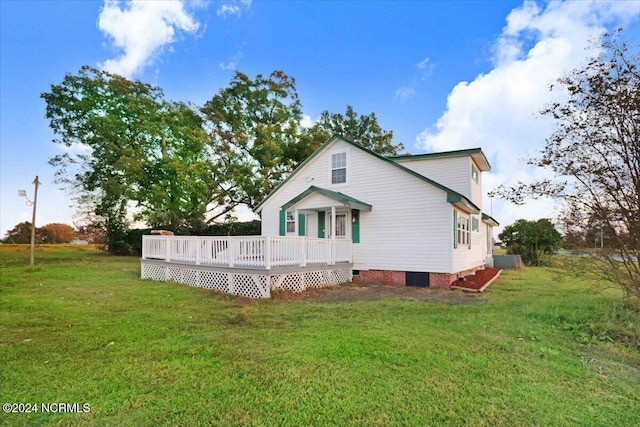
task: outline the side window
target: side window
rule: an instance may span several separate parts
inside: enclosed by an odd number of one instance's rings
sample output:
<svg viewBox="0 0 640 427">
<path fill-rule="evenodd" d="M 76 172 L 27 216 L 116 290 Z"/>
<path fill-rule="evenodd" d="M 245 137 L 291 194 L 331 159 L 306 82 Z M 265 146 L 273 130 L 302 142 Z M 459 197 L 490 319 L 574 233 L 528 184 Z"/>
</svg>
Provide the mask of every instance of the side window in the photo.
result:
<svg viewBox="0 0 640 427">
<path fill-rule="evenodd" d="M 338 153 L 332 154 L 331 159 L 331 183 L 333 184 L 346 183 L 346 179 L 347 155 L 346 151 Z"/>
<path fill-rule="evenodd" d="M 478 183 L 478 171 L 474 165 L 472 163 L 471 170 L 471 176 L 473 180 L 477 183 Z"/>
</svg>

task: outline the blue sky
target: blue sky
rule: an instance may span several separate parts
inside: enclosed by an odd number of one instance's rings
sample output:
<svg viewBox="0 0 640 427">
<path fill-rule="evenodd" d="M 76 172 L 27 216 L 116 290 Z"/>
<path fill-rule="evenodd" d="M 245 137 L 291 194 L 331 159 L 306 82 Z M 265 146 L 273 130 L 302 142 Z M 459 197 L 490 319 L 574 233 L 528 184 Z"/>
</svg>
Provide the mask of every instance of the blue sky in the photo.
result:
<svg viewBox="0 0 640 427">
<path fill-rule="evenodd" d="M 554 125 L 536 114 L 547 103 L 564 95 L 546 90 L 555 78 L 585 62 L 589 40 L 622 25 L 630 41 L 640 41 L 640 1 L 607 2 L 437 1 L 418 2 L 340 1 L 198 1 L 184 2 L 22 1 L 0 1 L 0 231 L 2 235 L 15 224 L 31 219 L 31 210 L 16 193 L 19 188 L 33 195 L 32 179 L 38 174 L 43 185 L 39 192 L 38 225 L 54 222 L 73 223 L 72 198 L 53 183 L 53 169 L 46 161 L 60 151 L 44 117 L 45 104 L 39 95 L 63 80 L 65 72 L 75 74 L 85 63 L 162 87 L 168 99 L 203 103 L 228 84 L 235 69 L 251 76 L 279 69 L 295 78 L 307 123 L 316 119 L 322 111 L 343 112 L 348 103 L 360 114 L 375 112 L 382 127 L 394 132 L 394 143 L 402 142 L 411 154 L 481 146 L 494 168 L 483 183 L 487 191 L 502 183 L 544 176 L 545 172 L 528 168 L 520 159 L 540 148 Z M 493 214 L 504 226 L 519 218 L 551 217 L 555 205 L 549 201 L 537 201 L 520 208 L 494 199 Z"/>
</svg>

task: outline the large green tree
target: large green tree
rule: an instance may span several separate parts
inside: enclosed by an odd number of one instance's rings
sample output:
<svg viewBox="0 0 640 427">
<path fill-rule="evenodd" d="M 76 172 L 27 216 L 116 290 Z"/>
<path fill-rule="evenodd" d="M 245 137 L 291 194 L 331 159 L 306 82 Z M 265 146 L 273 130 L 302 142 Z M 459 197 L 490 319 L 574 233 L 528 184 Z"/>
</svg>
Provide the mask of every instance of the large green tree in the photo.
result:
<svg viewBox="0 0 640 427">
<path fill-rule="evenodd" d="M 106 231 L 109 248 L 114 253 L 123 244 L 130 217 L 127 215 L 132 207 L 140 207 L 136 216 L 154 226 L 166 226 L 178 232 L 193 224 L 202 222 L 207 205 L 212 199 L 211 192 L 202 183 L 212 180 L 213 173 L 206 155 L 206 136 L 202 129 L 198 114 L 185 104 L 168 102 L 160 88 L 85 66 L 75 75 L 67 74 L 60 84 L 52 85 L 50 92 L 43 93 L 42 97 L 46 102 L 46 114 L 51 127 L 58 137 L 54 142 L 65 147 L 65 152 L 52 158 L 50 162 L 56 169 L 57 180 L 75 193 L 79 203 L 94 212 Z"/>
<path fill-rule="evenodd" d="M 496 193 L 513 202 L 524 203 L 528 198 L 551 197 L 564 201 L 563 226 L 573 235 L 589 241 L 589 234 L 596 230 L 603 240 L 606 235 L 608 244 L 596 245 L 598 259 L 605 262 L 586 262 L 581 270 L 605 283 L 610 281 L 620 286 L 626 295 L 640 298 L 640 45 L 626 45 L 619 33 L 603 37 L 599 46 L 601 52 L 584 66 L 559 79 L 555 87 L 568 93 L 567 101 L 550 104 L 541 113 L 556 120 L 557 127 L 538 156 L 530 159 L 528 163 L 550 170 L 555 178 L 533 183 L 519 183 L 510 188 L 502 187 Z"/>
<path fill-rule="evenodd" d="M 519 219 L 512 224 L 505 227 L 498 237 L 507 248 L 507 253 L 521 255 L 523 262 L 527 265 L 532 265 L 536 266 L 541 264 L 543 254 L 547 254 L 552 253 L 558 250 L 562 241 L 562 236 L 548 219 L 540 219 L 536 221 L 530 221 L 523 219 Z"/>
<path fill-rule="evenodd" d="M 281 71 L 274 71 L 268 76 L 258 75 L 253 79 L 240 72 L 236 72 L 228 87 L 222 89 L 200 109 L 205 117 L 210 140 L 210 146 L 217 170 L 222 178 L 217 182 L 218 192 L 217 204 L 222 207 L 211 216 L 210 222 L 222 217 L 239 205 L 243 204 L 253 208 L 307 157 L 312 153 L 313 147 L 303 144 L 312 140 L 301 138 L 302 130 L 300 123 L 302 116 L 301 105 L 295 87 L 295 80 Z"/>
<path fill-rule="evenodd" d="M 326 110 L 322 112 L 318 121 L 311 130 L 311 132 L 324 132 L 327 137 L 333 134 L 338 134 L 347 138 L 383 156 L 398 156 L 405 150 L 404 145 L 401 143 L 394 145 L 392 141 L 393 137 L 393 131 L 386 131 L 379 125 L 375 113 L 371 113 L 367 115 L 360 115 L 355 111 L 351 105 L 347 105 L 345 114 L 337 113 L 331 113 Z"/>
<path fill-rule="evenodd" d="M 140 207 L 135 219 L 144 220 L 151 228 L 165 228 L 181 233 L 195 233 L 205 228 L 208 204 L 214 201 L 216 176 L 207 148 L 207 135 L 203 128 L 202 118 L 188 105 L 181 103 L 169 103 L 164 106 L 163 110 L 161 135 L 158 140 L 159 147 L 153 146 L 148 153 L 139 177 L 140 184 L 134 197 Z"/>
</svg>

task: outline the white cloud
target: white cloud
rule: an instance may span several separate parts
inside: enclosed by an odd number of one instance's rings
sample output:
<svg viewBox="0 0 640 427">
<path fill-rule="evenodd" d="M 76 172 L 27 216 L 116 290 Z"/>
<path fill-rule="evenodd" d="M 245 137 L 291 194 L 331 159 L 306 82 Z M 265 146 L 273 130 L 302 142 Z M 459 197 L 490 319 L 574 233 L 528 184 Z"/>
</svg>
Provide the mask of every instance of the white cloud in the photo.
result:
<svg viewBox="0 0 640 427">
<path fill-rule="evenodd" d="M 410 86 L 402 87 L 397 89 L 395 93 L 395 99 L 402 101 L 405 101 L 413 97 L 416 93 L 415 82 Z"/>
<path fill-rule="evenodd" d="M 241 12 L 240 7 L 234 4 L 232 5 L 224 4 L 219 7 L 217 11 L 217 15 L 225 17 L 230 15 L 234 15 L 241 16 Z"/>
<path fill-rule="evenodd" d="M 414 72 L 414 77 L 410 84 L 396 89 L 394 99 L 403 102 L 413 98 L 417 94 L 419 83 L 425 80 L 431 73 L 434 67 L 430 62 L 430 58 L 426 57 L 414 66 L 419 70 Z"/>
<path fill-rule="evenodd" d="M 242 52 L 238 52 L 232 56 L 227 63 L 223 62 L 219 63 L 219 68 L 223 70 L 235 70 L 240 59 L 242 58 L 243 54 Z"/>
<path fill-rule="evenodd" d="M 315 122 L 309 115 L 305 114 L 304 114 L 301 121 L 300 120 L 300 125 L 304 128 L 308 129 L 312 127 L 315 123 Z"/>
<path fill-rule="evenodd" d="M 232 2 L 223 4 L 218 8 L 216 12 L 217 16 L 222 16 L 224 19 L 228 16 L 241 16 L 242 10 L 238 4 L 237 0 Z M 250 8 L 252 1 L 250 0 L 241 0 L 238 2 L 246 8 L 246 9 Z"/>
<path fill-rule="evenodd" d="M 426 57 L 415 66 L 420 69 L 424 69 L 427 65 L 429 63 L 429 59 L 430 58 Z"/>
<path fill-rule="evenodd" d="M 98 20 L 98 28 L 108 36 L 113 46 L 123 51 L 117 58 L 107 60 L 99 65 L 105 70 L 119 74 L 129 78 L 140 71 L 151 62 L 152 58 L 160 52 L 165 46 L 175 42 L 177 31 L 195 33 L 200 25 L 190 13 L 186 11 L 182 1 L 134 1 L 123 3 L 116 1 L 105 0 L 104 6 L 100 13 Z"/>
<path fill-rule="evenodd" d="M 435 125 L 419 134 L 416 141 L 419 148 L 431 151 L 440 151 L 476 147 L 481 147 L 493 165 L 493 171 L 485 177 L 484 187 L 488 192 L 501 184 L 513 184 L 519 180 L 527 182 L 537 177 L 546 176 L 547 172 L 534 169 L 526 165 L 523 158 L 537 153 L 553 130 L 553 121 L 539 116 L 539 111 L 547 104 L 564 96 L 549 90 L 550 84 L 569 71 L 584 64 L 589 57 L 598 52 L 587 49 L 593 39 L 603 34 L 607 28 L 622 25 L 624 21 L 640 14 L 640 2 L 569 2 L 550 2 L 544 7 L 534 2 L 525 2 L 522 7 L 512 10 L 507 19 L 507 24 L 494 46 L 493 69 L 488 73 L 477 76 L 472 82 L 459 82 L 448 95 L 446 110 Z M 496 199 L 493 203 L 494 216 L 504 226 L 519 218 L 534 219 L 551 216 L 554 204 L 549 201 L 532 202 L 521 208 Z M 484 204 L 486 211 L 490 200 L 485 198 Z"/>
</svg>

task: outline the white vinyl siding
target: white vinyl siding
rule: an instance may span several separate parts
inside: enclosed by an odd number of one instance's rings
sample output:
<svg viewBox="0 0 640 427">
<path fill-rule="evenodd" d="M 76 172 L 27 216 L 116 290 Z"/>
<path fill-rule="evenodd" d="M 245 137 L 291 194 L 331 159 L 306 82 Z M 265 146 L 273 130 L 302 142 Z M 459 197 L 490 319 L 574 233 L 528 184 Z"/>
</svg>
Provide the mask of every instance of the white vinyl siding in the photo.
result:
<svg viewBox="0 0 640 427">
<path fill-rule="evenodd" d="M 337 139 L 301 169 L 262 206 L 262 235 L 278 235 L 278 211 L 281 206 L 308 189 L 310 185 L 335 190 L 372 205 L 372 211 L 360 211 L 360 243 L 353 245 L 354 269 L 364 270 L 369 269 L 449 273 L 461 271 L 460 265 L 470 268 L 480 266 L 484 261 L 482 253 L 485 244 L 479 244 L 480 232 L 471 232 L 471 251 L 466 246 L 462 250 L 453 248 L 452 215 L 454 207 L 447 200 L 446 192 L 399 169 L 349 144 Z M 308 221 L 306 230 L 308 236 L 317 236 L 318 219 L 315 210 L 325 208 L 328 202 L 322 195 L 312 194 L 297 205 L 296 209 L 307 214 Z M 332 154 L 347 152 L 347 183 L 336 185 L 331 184 Z M 453 165 L 442 164 L 442 171 L 463 166 L 468 187 L 470 179 L 470 166 L 468 157 L 464 163 L 453 157 Z M 325 236 L 329 236 L 329 223 L 330 210 L 326 210 Z M 346 223 L 346 237 L 350 238 L 350 223 Z M 448 184 L 429 177 L 444 185 Z M 348 211 L 347 222 L 351 221 Z"/>
<path fill-rule="evenodd" d="M 457 272 L 466 270 L 483 266 L 487 259 L 486 236 L 486 231 L 485 224 L 480 221 L 480 215 L 468 215 L 458 211 L 458 217 L 462 216 L 468 218 L 469 230 L 468 232 L 469 244 L 458 244 L 457 248 L 453 250 L 453 272 Z M 478 225 L 474 227 L 476 220 Z"/>
<path fill-rule="evenodd" d="M 470 156 L 462 156 L 458 157 L 445 157 L 428 159 L 398 161 L 401 165 L 435 181 L 461 194 L 466 197 L 479 208 L 482 209 L 482 174 L 479 167 L 474 163 Z M 472 166 L 477 172 L 477 181 L 472 178 Z"/>
<path fill-rule="evenodd" d="M 264 204 L 262 212 L 262 235 L 278 235 L 278 208 L 312 186 L 332 189 L 330 170 L 331 154 L 339 152 L 348 152 L 348 176 L 346 185 L 342 183 L 339 191 L 373 206 L 370 212 L 360 212 L 360 243 L 353 246 L 354 269 L 372 269 L 414 271 L 449 272 L 451 265 L 451 204 L 447 203 L 445 192 L 415 177 L 403 172 L 394 166 L 340 140 L 336 141 L 313 159 Z M 305 211 L 310 219 L 307 234 L 311 236 L 317 234 L 317 215 L 307 210 L 323 208 L 322 196 L 312 195 L 296 207 Z M 327 218 L 331 211 L 326 211 Z"/>
</svg>

